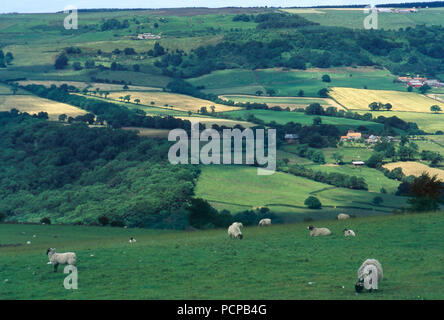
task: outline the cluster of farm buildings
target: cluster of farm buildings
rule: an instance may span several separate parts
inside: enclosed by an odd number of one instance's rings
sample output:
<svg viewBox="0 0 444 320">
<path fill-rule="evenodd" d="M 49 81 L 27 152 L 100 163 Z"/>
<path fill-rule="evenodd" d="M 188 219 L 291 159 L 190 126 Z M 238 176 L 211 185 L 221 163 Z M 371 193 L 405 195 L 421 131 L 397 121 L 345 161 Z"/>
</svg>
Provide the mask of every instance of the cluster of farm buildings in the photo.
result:
<svg viewBox="0 0 444 320">
<path fill-rule="evenodd" d="M 403 83 L 404 83 L 409 86 L 414 87 L 416 88 L 421 87 L 426 84 L 430 86 L 431 87 L 444 87 L 444 83 L 441 83 L 440 80 L 434 79 L 429 79 L 421 77 L 417 77 L 413 78 L 409 77 L 398 77 L 398 80 Z"/>
<path fill-rule="evenodd" d="M 390 8 L 377 8 L 377 12 L 384 13 L 417 13 L 419 10 L 416 8 L 406 8 L 402 9 Z"/>
</svg>

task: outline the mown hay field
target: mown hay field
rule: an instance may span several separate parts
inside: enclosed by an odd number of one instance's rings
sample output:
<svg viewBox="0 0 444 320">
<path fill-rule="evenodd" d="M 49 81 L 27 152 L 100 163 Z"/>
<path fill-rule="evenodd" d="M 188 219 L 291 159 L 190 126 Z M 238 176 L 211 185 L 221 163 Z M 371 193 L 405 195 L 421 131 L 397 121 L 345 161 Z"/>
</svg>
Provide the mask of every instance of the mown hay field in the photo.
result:
<svg viewBox="0 0 444 320">
<path fill-rule="evenodd" d="M 420 176 L 423 172 L 427 172 L 428 173 L 432 176 L 437 175 L 439 179 L 444 180 L 444 170 L 439 169 L 435 168 L 432 168 L 424 164 L 418 162 L 408 161 L 406 162 L 396 162 L 387 164 L 383 166 L 385 168 L 391 170 L 400 167 L 405 175 L 409 175 Z"/>
<path fill-rule="evenodd" d="M 185 95 L 165 92 L 148 92 L 126 91 L 121 91 L 119 92 L 112 92 L 109 96 L 109 98 L 116 100 L 123 96 L 130 95 L 132 103 L 136 99 L 140 99 L 140 104 L 147 105 L 151 105 L 153 101 L 155 106 L 164 106 L 176 110 L 196 112 L 203 107 L 206 107 L 208 112 L 211 112 L 211 106 L 215 107 L 214 112 L 222 112 L 226 111 L 239 110 L 239 108 L 217 104 L 211 101 L 200 99 Z"/>
<path fill-rule="evenodd" d="M 373 102 L 380 102 L 384 104 L 389 103 L 393 106 L 392 111 L 400 111 L 421 112 L 430 113 L 430 107 L 433 105 L 437 105 L 444 109 L 444 103 L 439 102 L 421 94 L 410 92 L 401 92 L 386 90 L 372 90 L 349 88 L 333 87 L 329 94 L 335 100 L 348 109 L 363 110 L 369 111 L 369 104 Z"/>
<path fill-rule="evenodd" d="M 75 117 L 87 113 L 83 110 L 78 108 L 67 104 L 54 101 L 29 95 L 10 95 L 8 96 L 0 96 L 0 111 L 9 111 L 14 108 L 22 112 L 26 112 L 30 114 L 37 114 L 42 111 L 48 113 L 50 119 L 56 120 L 60 114 L 65 114 L 69 117 Z"/>
</svg>

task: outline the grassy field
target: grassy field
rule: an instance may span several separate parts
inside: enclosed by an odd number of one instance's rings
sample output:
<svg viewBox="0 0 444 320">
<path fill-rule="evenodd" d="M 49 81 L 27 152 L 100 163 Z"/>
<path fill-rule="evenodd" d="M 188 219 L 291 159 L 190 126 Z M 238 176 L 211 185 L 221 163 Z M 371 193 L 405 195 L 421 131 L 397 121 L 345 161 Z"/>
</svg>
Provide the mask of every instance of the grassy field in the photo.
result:
<svg viewBox="0 0 444 320">
<path fill-rule="evenodd" d="M 338 68 L 297 70 L 283 70 L 282 68 L 251 70 L 237 69 L 218 71 L 197 78 L 189 79 L 189 82 L 196 86 L 205 86 L 204 92 L 222 95 L 232 95 L 247 94 L 254 95 L 258 89 L 266 93 L 266 89 L 275 89 L 276 95 L 294 97 L 298 95 L 299 90 L 303 90 L 306 97 L 318 97 L 318 92 L 320 89 L 332 86 L 339 87 L 364 88 L 365 85 L 368 89 L 380 89 L 405 91 L 405 87 L 393 82 L 396 77 L 386 70 L 379 70 L 367 67 L 354 68 L 348 67 L 342 67 Z M 322 75 L 329 74 L 331 79 L 330 83 L 322 82 Z"/>
<path fill-rule="evenodd" d="M 381 188 L 386 189 L 388 193 L 394 194 L 396 191 L 400 182 L 386 177 L 384 175 L 381 171 L 366 167 L 355 167 L 351 165 L 345 165 L 337 166 L 329 164 L 325 165 L 313 165 L 309 167 L 316 171 L 331 172 L 335 172 L 355 176 L 364 178 L 367 183 L 370 192 L 380 192 Z"/>
<path fill-rule="evenodd" d="M 305 18 L 323 25 L 330 26 L 337 26 L 349 28 L 360 29 L 364 29 L 363 20 L 370 13 L 364 13 L 362 9 L 326 8 L 314 9 L 284 9 L 285 11 L 303 16 Z M 410 14 L 382 13 L 378 13 L 378 28 L 389 29 L 397 29 L 416 26 L 424 24 L 429 25 L 442 25 L 444 20 L 444 8 L 431 8 L 429 9 L 420 9 L 419 12 Z"/>
<path fill-rule="evenodd" d="M 325 238 L 310 238 L 305 223 L 278 225 L 266 228 L 248 227 L 243 230 L 244 240 L 227 240 L 226 230 L 187 232 L 161 232 L 153 230 L 68 226 L 16 225 L 0 225 L 0 268 L 1 272 L 0 299 L 284 299 L 444 299 L 442 268 L 444 262 L 442 230 L 444 225 L 441 212 L 433 214 L 395 215 L 359 218 L 345 221 L 320 221 L 314 225 L 331 228 L 333 235 Z M 59 252 L 74 251 L 78 256 L 79 290 L 65 290 L 63 286 L 64 275 L 61 267 L 57 273 L 53 273 L 45 254 L 47 247 L 55 247 Z M 381 262 L 385 276 L 377 292 L 355 294 L 356 271 L 366 258 L 376 258 Z M 358 234 L 354 239 L 342 237 L 344 226 L 352 229 Z M 133 235 L 137 240 L 136 244 L 130 245 L 127 240 Z M 7 244 L 21 244 L 16 247 L 4 246 Z M 31 241 L 31 245 L 25 245 L 25 241 Z"/>
<path fill-rule="evenodd" d="M 426 172 L 433 176 L 433 175 L 437 175 L 439 179 L 444 180 L 444 170 L 429 167 L 426 165 L 418 162 L 408 161 L 406 162 L 396 162 L 387 164 L 382 167 L 392 170 L 396 168 L 400 167 L 405 175 L 410 175 L 419 176 L 424 172 Z"/>
<path fill-rule="evenodd" d="M 333 100 L 326 98 L 320 98 L 286 97 L 267 97 L 247 95 L 223 95 L 218 97 L 226 100 L 230 100 L 243 103 L 247 102 L 258 103 L 266 103 L 268 107 L 281 106 L 279 107 L 286 108 L 288 107 L 292 110 L 296 108 L 304 108 L 308 105 L 314 103 L 318 103 L 325 108 L 330 107 L 335 107 L 339 110 L 344 108 Z"/>
<path fill-rule="evenodd" d="M 67 104 L 54 101 L 29 95 L 15 95 L 1 96 L 0 94 L 0 111 L 9 111 L 14 108 L 22 112 L 26 112 L 30 114 L 36 114 L 42 111 L 47 112 L 51 120 L 56 120 L 60 114 L 65 114 L 69 117 L 75 117 L 87 113 L 83 110 L 78 108 Z"/>
<path fill-rule="evenodd" d="M 392 195 L 340 188 L 284 173 L 277 172 L 270 176 L 257 176 L 256 168 L 239 166 L 204 166 L 196 187 L 196 196 L 206 199 L 212 203 L 216 208 L 229 210 L 233 213 L 262 206 L 266 206 L 283 217 L 284 221 L 301 221 L 305 218 L 318 219 L 335 217 L 340 211 L 348 212 L 359 215 L 390 213 L 394 208 L 399 208 L 405 205 L 405 198 Z M 324 207 L 319 210 L 307 209 L 304 205 L 305 200 L 309 195 L 314 195 L 319 198 Z M 375 208 L 371 201 L 377 195 L 383 197 L 385 207 Z"/>
<path fill-rule="evenodd" d="M 421 94 L 410 92 L 399 92 L 387 90 L 371 90 L 348 88 L 333 87 L 329 94 L 332 98 L 347 108 L 357 110 L 370 110 L 368 106 L 373 102 L 380 102 L 384 104 L 389 103 L 393 106 L 392 110 L 395 111 L 423 112 L 431 112 L 429 108 L 433 105 L 437 105 L 444 109 L 444 103 L 439 102 Z"/>
<path fill-rule="evenodd" d="M 279 124 L 285 124 L 292 121 L 304 125 L 309 125 L 313 124 L 313 119 L 318 116 L 307 115 L 301 112 L 276 111 L 268 110 L 241 110 L 237 111 L 224 112 L 224 115 L 234 119 L 241 119 L 246 120 L 250 114 L 268 123 L 268 122 L 274 121 Z M 365 126 L 370 129 L 378 130 L 383 128 L 383 125 L 378 123 L 367 121 L 363 121 L 343 118 L 322 116 L 320 117 L 323 124 L 328 124 L 337 125 L 342 130 L 352 129 L 361 126 Z"/>
<path fill-rule="evenodd" d="M 388 112 L 382 111 L 366 111 L 372 114 L 375 119 L 379 116 L 389 117 L 390 116 L 396 116 L 405 121 L 417 123 L 419 128 L 420 129 L 430 133 L 434 133 L 439 130 L 443 130 L 444 117 L 443 113 L 438 114 L 434 114 L 430 112 L 427 113 L 423 112 L 400 112 L 392 111 Z"/>
<path fill-rule="evenodd" d="M 131 101 L 135 102 L 135 99 L 139 99 L 141 104 L 146 105 L 152 104 L 158 106 L 162 106 L 181 111 L 188 111 L 195 112 L 199 111 L 202 107 L 206 107 L 208 112 L 212 112 L 211 106 L 215 107 L 214 112 L 221 112 L 234 110 L 238 110 L 240 108 L 217 104 L 211 101 L 200 99 L 185 95 L 165 92 L 150 92 L 128 91 L 122 91 L 120 92 L 112 92 L 108 97 L 117 101 L 121 96 L 131 95 Z"/>
</svg>

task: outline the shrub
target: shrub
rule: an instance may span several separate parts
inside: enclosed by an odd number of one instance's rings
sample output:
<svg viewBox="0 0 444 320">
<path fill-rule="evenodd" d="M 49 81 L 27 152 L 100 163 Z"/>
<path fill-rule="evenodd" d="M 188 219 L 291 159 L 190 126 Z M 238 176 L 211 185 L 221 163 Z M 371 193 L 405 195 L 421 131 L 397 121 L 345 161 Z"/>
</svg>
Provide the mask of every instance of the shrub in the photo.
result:
<svg viewBox="0 0 444 320">
<path fill-rule="evenodd" d="M 372 201 L 373 203 L 374 204 L 379 206 L 383 201 L 383 198 L 379 196 L 375 196 L 377 197 L 374 197 Z"/>
<path fill-rule="evenodd" d="M 2 213 L 0 213 L 0 222 L 3 222 L 6 218 L 6 214 Z"/>
<path fill-rule="evenodd" d="M 123 221 L 117 220 L 113 220 L 110 225 L 113 227 L 124 227 L 125 225 Z"/>
<path fill-rule="evenodd" d="M 45 217 L 41 219 L 40 222 L 42 224 L 51 224 L 51 221 L 49 217 Z"/>
<path fill-rule="evenodd" d="M 313 196 L 309 196 L 305 201 L 304 203 L 308 208 L 313 209 L 319 209 L 323 206 L 322 205 L 318 198 L 317 198 Z"/>
<path fill-rule="evenodd" d="M 98 218 L 98 222 L 103 226 L 105 226 L 109 224 L 110 223 L 109 218 L 103 215 L 99 217 Z"/>
</svg>

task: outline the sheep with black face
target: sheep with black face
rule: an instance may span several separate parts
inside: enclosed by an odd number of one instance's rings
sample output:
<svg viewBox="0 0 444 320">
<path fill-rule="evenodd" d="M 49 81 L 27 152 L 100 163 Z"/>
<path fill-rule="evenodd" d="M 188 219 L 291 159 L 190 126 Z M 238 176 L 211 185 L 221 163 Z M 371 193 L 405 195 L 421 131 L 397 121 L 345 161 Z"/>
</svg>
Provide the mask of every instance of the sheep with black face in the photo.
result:
<svg viewBox="0 0 444 320">
<path fill-rule="evenodd" d="M 71 265 L 75 266 L 76 264 L 76 254 L 72 252 L 60 253 L 56 253 L 56 249 L 54 248 L 49 248 L 46 253 L 48 257 L 50 262 L 54 265 L 54 272 L 57 272 L 57 269 L 59 264 L 66 265 Z"/>
<path fill-rule="evenodd" d="M 364 282 L 366 277 L 372 276 L 372 273 L 376 271 L 377 275 L 376 281 L 379 283 L 383 278 L 383 271 L 381 263 L 378 260 L 374 259 L 368 259 L 363 262 L 363 263 L 358 270 L 357 275 L 358 273 L 358 280 L 356 284 L 355 285 L 355 290 L 359 293 L 363 291 L 364 287 Z M 377 288 L 377 283 L 376 286 Z"/>
</svg>

